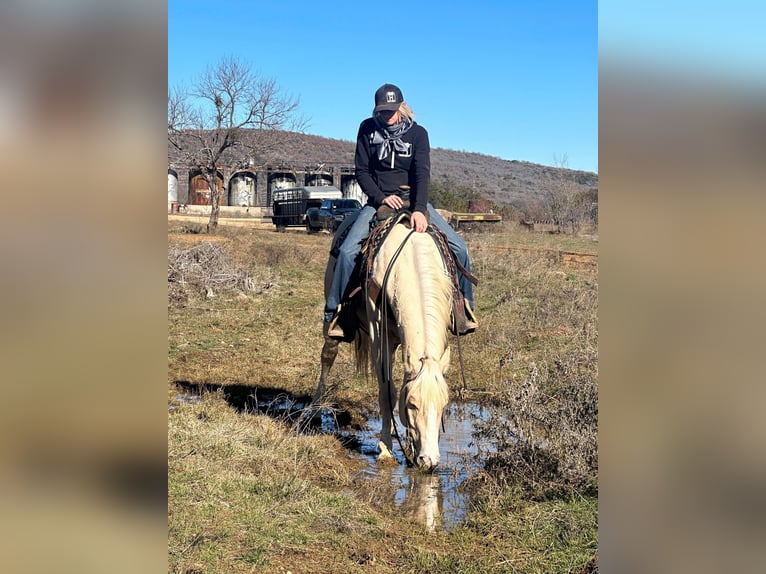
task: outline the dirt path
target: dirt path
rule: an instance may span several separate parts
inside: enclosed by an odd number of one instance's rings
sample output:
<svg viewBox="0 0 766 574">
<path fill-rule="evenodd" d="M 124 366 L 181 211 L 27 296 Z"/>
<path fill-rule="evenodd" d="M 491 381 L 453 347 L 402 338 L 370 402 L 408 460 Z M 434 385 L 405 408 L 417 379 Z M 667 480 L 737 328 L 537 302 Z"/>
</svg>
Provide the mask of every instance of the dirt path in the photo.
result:
<svg viewBox="0 0 766 574">
<path fill-rule="evenodd" d="M 274 228 L 273 224 L 269 218 L 256 217 L 246 218 L 235 218 L 225 217 L 218 220 L 219 226 L 251 227 L 264 228 Z M 208 215 L 169 214 L 168 215 L 168 224 L 177 223 L 182 223 L 199 224 L 206 226 L 210 219 Z"/>
</svg>

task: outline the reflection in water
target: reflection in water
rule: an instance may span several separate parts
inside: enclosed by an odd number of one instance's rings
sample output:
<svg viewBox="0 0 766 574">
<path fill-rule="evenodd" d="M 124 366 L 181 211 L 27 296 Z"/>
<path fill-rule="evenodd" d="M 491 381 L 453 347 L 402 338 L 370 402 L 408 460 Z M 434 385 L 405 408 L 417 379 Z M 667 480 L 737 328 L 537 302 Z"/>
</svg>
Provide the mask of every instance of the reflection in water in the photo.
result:
<svg viewBox="0 0 766 574">
<path fill-rule="evenodd" d="M 441 477 L 437 474 L 424 474 L 417 471 L 409 471 L 407 479 L 407 485 L 398 491 L 395 497 L 395 502 L 404 514 L 415 519 L 431 531 L 435 530 L 438 525 L 442 525 L 443 507 L 444 498 L 441 483 Z"/>
<path fill-rule="evenodd" d="M 490 448 L 489 444 L 478 444 L 472 433 L 476 420 L 488 420 L 490 414 L 489 410 L 475 403 L 453 403 L 448 408 L 439 442 L 441 455 L 440 464 L 432 474 L 425 474 L 414 468 L 408 468 L 404 463 L 404 458 L 395 441 L 395 452 L 400 464 L 394 468 L 377 464 L 377 443 L 380 430 L 380 419 L 370 418 L 366 429 L 353 433 L 356 451 L 369 462 L 369 466 L 362 474 L 363 479 L 383 481 L 391 487 L 388 502 L 397 506 L 403 514 L 418 521 L 431 531 L 440 528 L 449 529 L 466 518 L 468 510 L 468 495 L 459 488 L 465 479 L 477 472 Z M 349 438 L 348 434 L 341 432 L 342 437 Z"/>
</svg>

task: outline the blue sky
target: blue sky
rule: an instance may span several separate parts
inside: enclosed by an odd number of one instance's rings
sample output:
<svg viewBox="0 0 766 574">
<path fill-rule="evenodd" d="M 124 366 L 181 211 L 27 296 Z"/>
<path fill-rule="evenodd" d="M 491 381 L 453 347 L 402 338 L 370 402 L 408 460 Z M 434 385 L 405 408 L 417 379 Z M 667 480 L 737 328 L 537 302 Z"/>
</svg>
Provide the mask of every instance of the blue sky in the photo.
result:
<svg viewBox="0 0 766 574">
<path fill-rule="evenodd" d="M 432 146 L 548 165 L 566 165 L 573 169 L 598 172 L 598 38 L 597 5 L 596 1 L 425 0 L 402 3 L 376 3 L 359 0 L 300 1 L 168 0 L 168 85 L 190 84 L 207 66 L 216 64 L 223 56 L 234 55 L 249 63 L 262 76 L 275 79 L 283 90 L 300 98 L 302 113 L 310 119 L 307 133 L 353 141 L 360 122 L 371 114 L 374 91 L 385 82 L 398 84 L 417 117 L 417 121 L 428 129 Z"/>
<path fill-rule="evenodd" d="M 741 86 L 763 88 L 766 84 L 766 33 L 764 29 L 766 11 L 762 0 L 732 0 L 713 2 L 701 2 L 697 0 L 608 0 L 599 3 L 599 41 L 602 52 L 625 63 L 648 64 L 654 68 L 677 70 L 704 79 L 712 79 Z"/>
</svg>

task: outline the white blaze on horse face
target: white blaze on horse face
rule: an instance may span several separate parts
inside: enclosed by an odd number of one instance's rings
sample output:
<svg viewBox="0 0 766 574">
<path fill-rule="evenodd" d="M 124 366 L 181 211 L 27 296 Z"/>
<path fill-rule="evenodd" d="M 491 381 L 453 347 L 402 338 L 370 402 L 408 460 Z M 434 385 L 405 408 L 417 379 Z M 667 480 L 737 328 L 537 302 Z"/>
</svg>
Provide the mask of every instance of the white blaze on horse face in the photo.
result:
<svg viewBox="0 0 766 574">
<path fill-rule="evenodd" d="M 421 368 L 417 376 L 404 384 L 400 396 L 400 418 L 407 430 L 407 440 L 411 449 L 412 462 L 422 470 L 430 473 L 440 462 L 439 445 L 439 434 L 443 411 L 449 400 L 448 389 L 437 362 L 432 359 L 423 358 Z"/>
<path fill-rule="evenodd" d="M 406 426 L 413 450 L 414 461 L 421 470 L 430 471 L 434 469 L 440 461 L 439 444 L 439 434 L 443 407 L 432 404 L 419 408 L 417 404 L 407 400 L 406 407 L 406 420 L 402 421 Z"/>
<path fill-rule="evenodd" d="M 421 447 L 416 457 L 416 461 L 421 469 L 426 470 L 431 470 L 437 466 L 440 460 L 439 445 L 439 436 L 441 417 L 441 412 L 437 412 L 436 406 L 432 404 L 427 406 L 420 422 L 424 428 L 420 431 L 421 441 Z"/>
</svg>

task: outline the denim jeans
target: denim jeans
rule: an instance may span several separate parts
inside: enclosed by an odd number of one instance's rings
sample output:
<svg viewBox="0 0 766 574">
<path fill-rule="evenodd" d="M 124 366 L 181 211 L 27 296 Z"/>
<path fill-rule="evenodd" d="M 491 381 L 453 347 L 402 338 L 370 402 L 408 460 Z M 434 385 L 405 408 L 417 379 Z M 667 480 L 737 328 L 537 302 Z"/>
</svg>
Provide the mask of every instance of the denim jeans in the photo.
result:
<svg viewBox="0 0 766 574">
<path fill-rule="evenodd" d="M 347 217 L 336 232 L 336 237 L 341 237 L 345 230 L 350 227 L 346 236 L 339 248 L 331 285 L 328 294 L 325 309 L 325 321 L 331 320 L 341 301 L 356 263 L 356 259 L 361 249 L 362 244 L 369 234 L 371 221 L 375 215 L 377 209 L 369 205 L 360 210 L 355 217 Z M 469 273 L 471 270 L 467 247 L 464 241 L 449 224 L 435 210 L 429 202 L 427 206 L 430 222 L 446 236 L 449 246 L 456 255 L 458 260 Z M 459 270 L 459 287 L 470 307 L 474 310 L 473 291 L 473 286 Z"/>
</svg>

